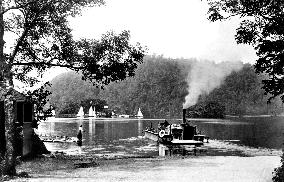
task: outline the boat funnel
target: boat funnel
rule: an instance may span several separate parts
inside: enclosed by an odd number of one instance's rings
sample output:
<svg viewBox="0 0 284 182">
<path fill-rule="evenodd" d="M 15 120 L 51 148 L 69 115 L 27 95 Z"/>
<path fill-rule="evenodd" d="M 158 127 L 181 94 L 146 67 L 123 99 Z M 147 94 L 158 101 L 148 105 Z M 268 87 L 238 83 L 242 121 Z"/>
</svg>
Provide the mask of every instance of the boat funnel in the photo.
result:
<svg viewBox="0 0 284 182">
<path fill-rule="evenodd" d="M 186 123 L 186 109 L 183 109 L 183 123 Z"/>
</svg>

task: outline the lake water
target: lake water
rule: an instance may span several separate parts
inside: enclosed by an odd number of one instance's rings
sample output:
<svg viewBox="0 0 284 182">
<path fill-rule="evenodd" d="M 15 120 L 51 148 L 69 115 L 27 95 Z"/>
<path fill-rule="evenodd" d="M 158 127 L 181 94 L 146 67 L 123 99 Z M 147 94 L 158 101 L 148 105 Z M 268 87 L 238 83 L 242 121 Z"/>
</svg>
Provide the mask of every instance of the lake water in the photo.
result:
<svg viewBox="0 0 284 182">
<path fill-rule="evenodd" d="M 151 125 L 156 128 L 157 128 L 159 122 L 163 122 L 163 119 L 107 119 L 83 118 L 85 119 L 67 118 L 63 119 L 59 118 L 50 118 L 49 120 L 40 124 L 38 131 L 42 135 L 76 137 L 80 125 L 83 124 L 83 152 L 87 153 L 104 155 L 104 154 L 139 155 L 157 155 L 157 148 L 156 144 L 143 138 L 143 130 Z M 215 119 L 194 119 L 190 120 L 193 125 L 197 125 L 198 130 L 212 139 L 220 141 L 228 141 L 236 143 L 237 145 L 258 148 L 281 149 L 283 145 L 284 117 L 245 117 L 245 118 Z M 76 143 L 46 143 L 48 149 L 53 150 L 63 151 L 71 153 L 76 153 L 77 148 Z M 167 120 L 171 123 L 181 123 L 181 120 Z"/>
</svg>

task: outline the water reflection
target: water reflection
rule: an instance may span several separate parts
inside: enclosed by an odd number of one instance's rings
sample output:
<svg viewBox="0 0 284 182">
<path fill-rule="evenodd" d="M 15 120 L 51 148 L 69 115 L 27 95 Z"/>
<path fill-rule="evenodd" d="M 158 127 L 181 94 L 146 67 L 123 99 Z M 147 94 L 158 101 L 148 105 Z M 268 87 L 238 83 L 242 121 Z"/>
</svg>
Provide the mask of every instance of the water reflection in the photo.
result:
<svg viewBox="0 0 284 182">
<path fill-rule="evenodd" d="M 156 144 L 148 144 L 150 142 L 138 136 L 143 136 L 143 130 L 151 125 L 155 128 L 157 128 L 159 122 L 163 121 L 162 119 L 158 120 L 136 119 L 100 119 L 96 118 L 74 119 L 75 118 L 63 119 L 54 118 L 46 122 L 42 122 L 39 126 L 39 133 L 44 135 L 76 137 L 80 125 L 83 124 L 83 146 L 84 150 L 100 153 L 102 148 L 109 152 L 119 151 L 122 152 L 146 152 L 140 149 L 148 149 L 147 153 L 154 152 L 153 146 Z M 270 118 L 235 118 L 223 120 L 195 119 L 190 121 L 193 125 L 197 125 L 198 129 L 212 139 L 235 141 L 239 144 L 254 147 L 262 147 L 276 149 L 282 148 L 284 125 L 284 117 L 272 117 Z M 52 144 L 59 148 L 62 147 L 67 150 L 76 148 L 76 143 L 70 144 Z M 181 123 L 181 120 L 168 120 L 172 123 Z"/>
<path fill-rule="evenodd" d="M 105 120 L 92 118 L 86 119 L 54 119 L 47 122 L 42 122 L 39 126 L 39 130 L 40 134 L 46 135 L 57 136 L 63 136 L 76 137 L 79 127 L 82 123 L 84 132 L 83 134 L 86 144 L 96 144 L 100 143 L 109 142 L 120 139 L 124 139 L 133 137 L 142 136 L 144 125 L 143 123 L 148 121 L 138 119 L 140 120 L 119 120 L 109 119 L 111 120 L 103 119 Z"/>
<path fill-rule="evenodd" d="M 211 120 L 205 121 L 191 121 L 195 124 L 205 133 L 213 139 L 224 140 L 233 140 L 240 141 L 239 144 L 254 147 L 261 147 L 279 149 L 283 147 L 282 143 L 283 143 L 284 119 L 284 117 L 255 117 L 251 118 L 233 118 L 224 122 L 222 120 L 216 121 L 209 121 Z"/>
<path fill-rule="evenodd" d="M 90 117 L 89 122 L 89 141 L 91 141 L 92 143 L 93 139 L 94 138 L 92 138 L 94 134 L 95 136 L 95 121 L 93 121 Z"/>
<path fill-rule="evenodd" d="M 38 131 L 41 135 L 60 136 L 76 137 L 78 129 L 81 124 L 83 125 L 83 153 L 88 153 L 92 152 L 92 154 L 113 153 L 125 153 L 138 155 L 152 155 L 157 152 L 156 149 L 156 143 L 150 143 L 141 137 L 143 130 L 143 126 L 144 120 L 137 120 L 101 119 L 94 118 L 78 119 L 59 119 L 55 118 L 55 119 L 40 123 Z M 75 142 L 73 143 L 46 143 L 47 147 L 52 151 L 63 151 L 69 153 L 69 154 L 76 153 L 78 147 Z"/>
</svg>

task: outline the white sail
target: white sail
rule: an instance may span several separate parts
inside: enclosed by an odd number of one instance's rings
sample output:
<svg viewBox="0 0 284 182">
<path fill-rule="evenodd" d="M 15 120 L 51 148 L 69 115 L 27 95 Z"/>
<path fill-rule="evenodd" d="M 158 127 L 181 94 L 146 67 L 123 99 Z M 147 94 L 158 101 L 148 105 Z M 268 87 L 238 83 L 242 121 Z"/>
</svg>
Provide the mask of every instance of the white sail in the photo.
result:
<svg viewBox="0 0 284 182">
<path fill-rule="evenodd" d="M 138 112 L 136 116 L 138 117 L 136 118 L 143 118 L 143 115 L 140 109 L 140 107 L 138 111 Z"/>
<path fill-rule="evenodd" d="M 89 109 L 89 117 L 93 117 L 94 115 L 92 105 Z"/>
<path fill-rule="evenodd" d="M 52 112 L 52 116 L 53 116 L 57 115 L 55 114 L 55 110 L 50 111 Z"/>
<path fill-rule="evenodd" d="M 77 117 L 79 117 L 83 118 L 84 116 L 84 114 L 83 107 L 81 106 L 77 115 Z"/>
</svg>

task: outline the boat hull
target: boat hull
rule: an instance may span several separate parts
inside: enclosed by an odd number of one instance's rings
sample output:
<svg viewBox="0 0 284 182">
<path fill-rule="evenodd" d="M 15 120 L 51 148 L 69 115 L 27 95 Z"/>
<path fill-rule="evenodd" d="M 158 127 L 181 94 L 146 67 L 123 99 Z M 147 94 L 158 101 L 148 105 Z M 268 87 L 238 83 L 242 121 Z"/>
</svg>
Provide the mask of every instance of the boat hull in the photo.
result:
<svg viewBox="0 0 284 182">
<path fill-rule="evenodd" d="M 164 139 L 160 138 L 158 133 L 150 130 L 144 130 L 144 137 L 157 142 L 168 145 L 191 145 L 200 146 L 204 144 L 204 135 L 194 135 L 194 139 L 192 140 L 181 140 L 177 139 L 171 140 L 167 140 L 167 138 Z"/>
<path fill-rule="evenodd" d="M 154 141 L 158 141 L 159 140 L 158 133 L 154 132 L 155 131 L 145 130 L 144 133 L 144 137 Z"/>
</svg>

